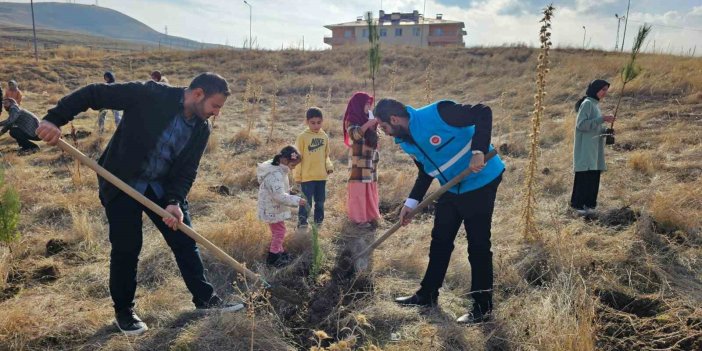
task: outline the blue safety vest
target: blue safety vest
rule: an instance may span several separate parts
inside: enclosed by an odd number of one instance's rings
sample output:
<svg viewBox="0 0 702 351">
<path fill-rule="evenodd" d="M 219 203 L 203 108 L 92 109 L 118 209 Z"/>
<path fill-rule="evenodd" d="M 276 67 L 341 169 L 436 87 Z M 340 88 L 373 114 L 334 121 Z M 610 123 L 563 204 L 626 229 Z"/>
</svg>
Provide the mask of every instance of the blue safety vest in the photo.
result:
<svg viewBox="0 0 702 351">
<path fill-rule="evenodd" d="M 407 106 L 407 110 L 410 116 L 409 121 L 409 131 L 414 142 L 398 138 L 394 141 L 406 152 L 421 164 L 427 174 L 439 180 L 442 185 L 448 182 L 468 167 L 472 156 L 471 144 L 475 130 L 475 126 L 459 127 L 453 127 L 444 122 L 438 111 L 439 101 L 418 109 Z M 488 161 L 482 171 L 473 173 L 466 177 L 458 184 L 450 189 L 449 192 L 460 194 L 480 188 L 491 182 L 501 174 L 505 167 L 500 157 L 496 155 Z M 490 145 L 488 149 L 493 151 L 494 147 Z"/>
</svg>

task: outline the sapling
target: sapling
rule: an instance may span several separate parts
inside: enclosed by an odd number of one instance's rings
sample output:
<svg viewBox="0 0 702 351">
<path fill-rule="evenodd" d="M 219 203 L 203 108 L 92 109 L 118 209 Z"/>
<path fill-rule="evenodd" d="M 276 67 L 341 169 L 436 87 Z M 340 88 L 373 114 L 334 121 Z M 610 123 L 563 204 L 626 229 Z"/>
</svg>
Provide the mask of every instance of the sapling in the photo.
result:
<svg viewBox="0 0 702 351">
<path fill-rule="evenodd" d="M 650 33 L 651 29 L 650 25 L 645 24 L 639 28 L 639 29 L 636 37 L 633 46 L 629 60 L 626 65 L 622 68 L 621 75 L 622 83 L 614 114 L 615 120 L 617 115 L 622 100 L 623 94 L 626 84 L 635 79 L 641 73 L 641 68 L 636 64 L 636 60 L 646 38 Z M 606 138 L 606 144 L 610 145 L 615 143 L 614 132 L 614 121 L 612 121 L 609 129 L 606 129 L 604 135 Z"/>
<path fill-rule="evenodd" d="M 372 96 L 376 97 L 375 96 L 376 89 L 375 86 L 375 82 L 376 76 L 380 66 L 380 38 L 378 28 L 378 24 L 374 23 L 373 20 L 372 12 L 368 11 L 367 14 L 366 19 L 368 27 L 368 37 L 370 45 L 369 52 L 369 68 L 372 87 Z"/>
<path fill-rule="evenodd" d="M 2 190 L 2 194 L 0 196 L 0 242 L 7 244 L 11 254 L 12 251 L 10 243 L 18 239 L 20 236 L 17 226 L 19 222 L 21 204 L 18 192 L 11 186 L 4 183 L 4 170 L 0 167 L 0 190 Z"/>
</svg>

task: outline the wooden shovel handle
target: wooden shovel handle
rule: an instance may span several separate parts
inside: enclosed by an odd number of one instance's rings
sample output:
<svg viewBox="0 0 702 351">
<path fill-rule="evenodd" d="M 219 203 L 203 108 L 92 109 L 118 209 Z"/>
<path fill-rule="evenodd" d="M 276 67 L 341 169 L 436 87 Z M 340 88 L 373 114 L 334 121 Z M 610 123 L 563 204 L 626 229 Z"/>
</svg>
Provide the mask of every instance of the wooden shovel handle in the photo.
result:
<svg viewBox="0 0 702 351">
<path fill-rule="evenodd" d="M 437 190 L 428 196 L 415 207 L 409 214 L 409 217 L 420 212 L 435 200 L 461 181 L 467 176 L 471 174 L 472 172 L 468 167 L 458 175 L 442 186 Z M 362 257 L 376 248 L 399 229 L 402 225 L 401 221 L 398 221 L 380 237 L 360 253 L 356 255 L 355 259 Z M 494 148 L 493 150 L 488 152 L 485 156 L 485 161 L 486 163 L 498 153 Z"/>
<path fill-rule="evenodd" d="M 164 218 L 173 217 L 170 213 L 143 195 L 99 165 L 92 159 L 88 157 L 62 139 L 59 139 L 57 146 L 61 149 L 77 159 L 82 163 L 92 169 L 101 177 L 124 192 L 132 198 L 160 216 Z M 262 286 L 267 289 L 270 285 L 256 274 L 237 261 L 217 246 L 188 226 L 183 223 L 179 223 L 177 228 L 201 245 L 205 247 L 220 259 L 229 265 L 237 272 L 245 276 L 248 281 L 253 283 L 254 286 Z"/>
</svg>

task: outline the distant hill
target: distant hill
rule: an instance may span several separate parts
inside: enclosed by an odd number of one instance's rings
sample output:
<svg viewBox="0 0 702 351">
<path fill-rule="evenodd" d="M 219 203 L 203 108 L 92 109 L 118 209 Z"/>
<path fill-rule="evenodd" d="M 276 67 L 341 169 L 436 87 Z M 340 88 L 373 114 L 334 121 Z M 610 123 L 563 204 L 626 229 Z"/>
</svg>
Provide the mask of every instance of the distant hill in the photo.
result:
<svg viewBox="0 0 702 351">
<path fill-rule="evenodd" d="M 203 43 L 175 36 L 167 36 L 155 30 L 141 22 L 120 12 L 107 8 L 90 5 L 59 3 L 35 3 L 34 8 L 36 25 L 39 28 L 98 36 L 114 39 L 127 41 L 142 45 L 161 45 L 181 49 L 196 49 L 218 47 L 221 45 Z M 4 3 L 0 4 L 0 27 L 31 27 L 32 23 L 30 4 L 25 3 Z"/>
</svg>

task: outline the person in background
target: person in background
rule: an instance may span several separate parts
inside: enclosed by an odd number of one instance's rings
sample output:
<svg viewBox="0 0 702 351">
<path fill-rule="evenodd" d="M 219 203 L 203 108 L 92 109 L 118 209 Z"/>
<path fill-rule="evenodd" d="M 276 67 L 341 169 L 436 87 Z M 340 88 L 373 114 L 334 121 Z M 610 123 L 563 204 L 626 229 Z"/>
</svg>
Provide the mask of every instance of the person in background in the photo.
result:
<svg viewBox="0 0 702 351">
<path fill-rule="evenodd" d="M 329 138 L 326 132 L 322 130 L 323 116 L 322 111 L 316 107 L 310 107 L 306 113 L 306 123 L 308 127 L 297 137 L 296 144 L 297 149 L 301 151 L 302 155 L 302 160 L 300 165 L 294 169 L 294 177 L 295 181 L 301 184 L 301 189 L 310 207 L 311 207 L 314 200 L 314 223 L 318 226 L 322 224 L 324 217 L 324 205 L 326 197 L 326 182 L 328 175 L 333 172 L 333 165 L 329 157 L 330 151 L 329 142 Z M 308 215 L 307 206 L 300 206 L 298 213 L 298 228 L 305 228 L 308 224 Z"/>
<path fill-rule="evenodd" d="M 281 267 L 290 263 L 291 258 L 283 248 L 283 243 L 286 233 L 285 220 L 291 218 L 291 213 L 288 207 L 306 206 L 307 201 L 299 196 L 291 195 L 288 175 L 291 169 L 295 168 L 301 161 L 301 155 L 294 146 L 286 146 L 270 160 L 260 163 L 257 168 L 257 178 L 260 185 L 258 196 L 258 218 L 269 225 L 272 237 L 267 259 L 267 263 L 275 267 Z"/>
<path fill-rule="evenodd" d="M 154 70 L 156 71 L 151 72 L 150 77 L 153 81 L 166 84 L 169 84 L 168 79 L 164 76 L 163 76 L 161 72 L 157 70 Z"/>
<path fill-rule="evenodd" d="M 39 119 L 32 113 L 24 109 L 19 107 L 17 103 L 11 98 L 2 99 L 3 107 L 9 113 L 9 117 L 4 121 L 0 122 L 0 136 L 9 131 L 10 136 L 15 139 L 20 147 L 19 154 L 22 155 L 31 154 L 39 151 L 40 147 L 31 141 L 39 141 L 40 139 L 36 134 L 36 130 L 39 124 Z"/>
<path fill-rule="evenodd" d="M 17 105 L 21 105 L 22 100 L 23 98 L 23 94 L 21 90 L 19 89 L 18 84 L 15 80 L 12 80 L 8 81 L 8 88 L 6 92 L 5 93 L 4 98 L 6 98 L 13 99 L 16 103 Z"/>
<path fill-rule="evenodd" d="M 573 169 L 575 174 L 570 206 L 579 215 L 586 215 L 596 208 L 601 172 L 606 170 L 604 151 L 605 138 L 601 135 L 605 129 L 604 123 L 612 123 L 616 118 L 611 115 L 602 116 L 598 103 L 607 95 L 610 84 L 604 80 L 598 79 L 591 82 L 586 89 L 586 95 L 576 102 L 575 107 L 577 115 L 573 156 Z"/>
<path fill-rule="evenodd" d="M 344 144 L 351 149 L 350 166 L 351 170 L 347 190 L 347 208 L 349 220 L 363 228 L 371 228 L 380 219 L 377 168 L 377 164 L 379 160 L 378 145 L 377 120 L 372 118 L 371 110 L 373 103 L 373 97 L 364 92 L 358 92 L 353 95 L 348 104 L 343 121 Z"/>
<path fill-rule="evenodd" d="M 109 109 L 101 109 L 98 114 L 98 129 L 100 133 L 104 132 L 104 123 Z M 109 71 L 104 73 L 103 77 L 106 84 L 112 84 L 116 82 L 115 77 L 113 73 Z M 119 125 L 121 118 L 119 110 L 111 110 L 114 116 L 115 126 Z"/>
</svg>

